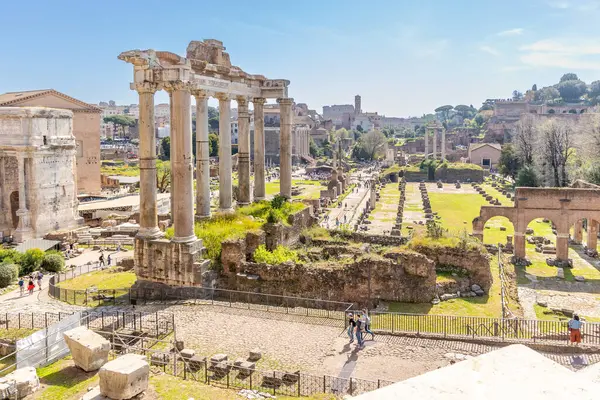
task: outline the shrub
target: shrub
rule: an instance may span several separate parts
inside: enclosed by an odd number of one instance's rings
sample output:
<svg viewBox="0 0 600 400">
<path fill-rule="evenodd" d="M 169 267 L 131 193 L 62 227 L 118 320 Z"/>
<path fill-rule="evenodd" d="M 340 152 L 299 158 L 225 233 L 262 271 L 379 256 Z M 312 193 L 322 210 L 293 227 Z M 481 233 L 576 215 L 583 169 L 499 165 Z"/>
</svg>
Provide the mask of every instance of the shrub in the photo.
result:
<svg viewBox="0 0 600 400">
<path fill-rule="evenodd" d="M 11 264 L 0 264 L 0 288 L 4 288 L 11 284 L 17 278 L 18 266 Z"/>
<path fill-rule="evenodd" d="M 46 254 L 41 265 L 44 270 L 51 272 L 59 272 L 64 268 L 65 264 L 64 258 L 58 254 Z"/>
<path fill-rule="evenodd" d="M 265 245 L 260 245 L 255 251 L 253 255 L 255 261 L 259 263 L 264 263 L 272 265 L 276 265 L 288 261 L 299 262 L 299 260 L 297 252 L 281 245 L 271 252 L 267 250 Z"/>
<path fill-rule="evenodd" d="M 270 202 L 271 208 L 276 209 L 281 209 L 288 200 L 286 197 L 280 195 L 276 195 Z"/>
<path fill-rule="evenodd" d="M 32 272 L 39 269 L 44 259 L 45 254 L 42 250 L 36 248 L 25 251 L 22 255 L 20 265 L 21 267 L 19 272 L 21 276 L 30 274 Z"/>
<path fill-rule="evenodd" d="M 22 254 L 17 251 L 13 249 L 0 249 L 0 263 L 5 263 L 9 264 L 13 263 L 15 264 L 19 264 L 21 260 Z"/>
<path fill-rule="evenodd" d="M 268 212 L 266 220 L 268 224 L 269 223 L 273 224 L 278 222 L 281 221 L 281 217 L 278 214 L 274 209 L 272 209 Z"/>
</svg>

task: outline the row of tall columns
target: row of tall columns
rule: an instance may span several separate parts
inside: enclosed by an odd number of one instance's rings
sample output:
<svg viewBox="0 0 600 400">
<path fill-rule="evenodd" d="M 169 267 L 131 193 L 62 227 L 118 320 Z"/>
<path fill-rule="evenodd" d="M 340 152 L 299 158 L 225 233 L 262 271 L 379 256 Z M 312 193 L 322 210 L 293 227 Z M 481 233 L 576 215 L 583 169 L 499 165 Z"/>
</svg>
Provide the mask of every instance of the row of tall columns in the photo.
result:
<svg viewBox="0 0 600 400">
<path fill-rule="evenodd" d="M 173 241 L 182 243 L 195 240 L 194 229 L 194 202 L 196 206 L 196 218 L 210 217 L 210 175 L 208 129 L 208 93 L 196 89 L 193 94 L 184 83 L 171 83 L 165 87 L 170 96 L 171 120 L 171 208 L 174 231 Z M 156 162 L 156 141 L 154 133 L 154 95 L 158 86 L 149 82 L 134 86 L 139 95 L 140 113 L 139 121 L 140 129 L 140 229 L 138 236 L 144 238 L 152 238 L 161 236 L 157 221 Z M 231 155 L 230 104 L 231 99 L 228 94 L 218 93 L 220 117 L 219 148 L 219 211 L 232 211 L 232 159 Z M 239 120 L 239 150 L 238 154 L 239 188 L 238 204 L 248 204 L 251 200 L 250 167 L 250 120 L 247 97 L 237 97 Z M 282 97 L 278 102 L 281 108 L 280 177 L 281 195 L 291 199 L 291 179 L 292 147 L 291 136 L 293 99 Z M 254 148 L 255 200 L 265 199 L 265 175 L 264 98 L 254 98 L 255 134 Z M 193 189 L 193 165 L 191 115 L 191 94 L 196 98 L 196 145 L 197 159 L 196 164 L 197 182 L 195 196 Z M 20 196 L 19 213 L 26 208 L 24 161 L 19 158 L 19 170 Z"/>
<path fill-rule="evenodd" d="M 441 145 L 441 159 L 444 160 L 446 159 L 446 134 L 445 129 L 442 129 L 441 140 L 440 147 Z M 432 145 L 433 151 L 432 158 L 435 159 L 437 158 L 437 150 L 438 134 L 435 128 L 432 132 Z M 429 148 L 429 131 L 427 129 L 424 137 L 425 151 L 425 157 L 428 158 Z"/>
<path fill-rule="evenodd" d="M 292 109 L 293 99 L 289 98 L 278 98 L 278 102 L 280 106 L 280 195 L 291 200 L 291 183 L 292 149 L 291 135 L 292 125 Z"/>
</svg>

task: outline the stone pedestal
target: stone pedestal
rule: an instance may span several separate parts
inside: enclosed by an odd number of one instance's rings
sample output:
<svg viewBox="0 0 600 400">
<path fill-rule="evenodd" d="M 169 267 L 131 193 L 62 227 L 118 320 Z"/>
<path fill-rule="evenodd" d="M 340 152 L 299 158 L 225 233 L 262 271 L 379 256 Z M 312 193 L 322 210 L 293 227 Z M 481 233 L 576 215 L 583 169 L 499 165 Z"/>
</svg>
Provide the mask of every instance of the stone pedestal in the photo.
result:
<svg viewBox="0 0 600 400">
<path fill-rule="evenodd" d="M 118 400 L 129 399 L 143 392 L 148 388 L 149 374 L 150 368 L 144 356 L 133 354 L 126 354 L 108 363 L 101 368 L 99 372 L 100 393 L 112 399 Z"/>
<path fill-rule="evenodd" d="M 145 240 L 136 238 L 134 255 L 135 265 L 135 272 L 139 280 L 161 283 L 173 286 L 202 286 L 202 274 L 208 270 L 210 260 L 202 260 L 203 249 L 202 240 L 196 239 L 190 242 L 182 243 L 172 242 L 166 239 Z"/>
<path fill-rule="evenodd" d="M 568 233 L 559 233 L 556 237 L 556 259 L 564 261 L 568 260 L 568 240 L 569 236 Z"/>
<path fill-rule="evenodd" d="M 75 365 L 87 372 L 94 371 L 99 369 L 108 362 L 108 355 L 111 347 L 110 342 L 100 335 L 90 330 L 83 326 L 81 326 L 62 333 L 71 353 Z"/>
<path fill-rule="evenodd" d="M 5 376 L 6 381 L 15 383 L 17 394 L 16 398 L 21 399 L 31 395 L 39 389 L 40 383 L 35 368 L 31 367 L 23 367 Z"/>
</svg>

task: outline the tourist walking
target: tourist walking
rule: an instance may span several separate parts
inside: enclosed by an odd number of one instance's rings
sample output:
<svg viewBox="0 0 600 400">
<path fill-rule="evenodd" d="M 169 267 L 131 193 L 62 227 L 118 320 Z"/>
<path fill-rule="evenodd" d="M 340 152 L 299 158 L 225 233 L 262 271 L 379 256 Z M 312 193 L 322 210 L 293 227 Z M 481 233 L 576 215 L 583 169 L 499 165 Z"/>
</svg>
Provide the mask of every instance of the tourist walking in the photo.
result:
<svg viewBox="0 0 600 400">
<path fill-rule="evenodd" d="M 366 309 L 364 310 L 365 328 L 365 332 L 370 334 L 372 335 L 372 339 L 370 340 L 374 340 L 374 333 L 370 330 L 371 320 L 368 314 L 368 310 Z"/>
<path fill-rule="evenodd" d="M 30 279 L 29 284 L 28 282 L 28 286 L 27 288 L 30 296 L 33 292 L 35 287 L 33 280 L 34 279 Z"/>
<path fill-rule="evenodd" d="M 364 346 L 364 329 L 365 325 L 364 318 L 363 320 L 361 313 L 357 314 L 356 323 L 356 331 L 357 347 L 361 350 Z"/>
<path fill-rule="evenodd" d="M 354 331 L 356 327 L 356 322 L 352 313 L 349 313 L 348 316 L 348 326 L 347 333 L 350 339 L 350 342 L 348 343 L 353 343 L 354 341 Z"/>
<path fill-rule="evenodd" d="M 109 266 L 110 268 L 111 264 L 111 256 L 110 253 L 107 257 L 107 266 Z"/>
<path fill-rule="evenodd" d="M 103 267 L 105 265 L 104 262 L 104 255 L 102 252 L 99 257 L 99 267 Z"/>
<path fill-rule="evenodd" d="M 568 328 L 570 335 L 570 344 L 575 344 L 573 345 L 578 346 L 581 341 L 581 327 L 582 323 L 578 315 L 574 314 L 572 319 L 568 322 Z"/>
<path fill-rule="evenodd" d="M 42 289 L 42 283 L 43 275 L 41 271 L 38 271 L 37 275 L 36 279 L 37 278 L 38 285 L 40 292 Z"/>
<path fill-rule="evenodd" d="M 20 295 L 21 297 L 24 293 L 25 285 L 23 277 L 20 277 L 18 283 L 20 290 Z"/>
</svg>

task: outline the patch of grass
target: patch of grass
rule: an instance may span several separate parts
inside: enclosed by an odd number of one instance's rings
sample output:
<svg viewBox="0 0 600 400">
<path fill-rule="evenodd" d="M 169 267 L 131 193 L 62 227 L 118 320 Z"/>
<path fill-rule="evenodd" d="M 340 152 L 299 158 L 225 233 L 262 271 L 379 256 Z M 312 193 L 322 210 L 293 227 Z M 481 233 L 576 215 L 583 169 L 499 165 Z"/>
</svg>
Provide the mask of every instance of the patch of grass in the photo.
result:
<svg viewBox="0 0 600 400">
<path fill-rule="evenodd" d="M 14 328 L 7 329 L 3 329 L 0 325 L 0 339 L 6 340 L 13 341 L 24 338 L 34 333 L 38 329 L 24 329 L 26 328 L 18 329 L 12 329 Z"/>
<path fill-rule="evenodd" d="M 80 398 L 82 394 L 86 392 L 88 387 L 97 385 L 99 380 L 97 371 L 87 373 L 75 366 L 70 358 L 70 356 L 45 367 L 36 369 L 41 384 L 46 387 L 32 397 L 38 400 L 53 400 L 57 399 L 66 400 L 76 399 Z"/>
<path fill-rule="evenodd" d="M 265 244 L 258 246 L 253 255 L 254 260 L 259 263 L 265 263 L 271 265 L 275 265 L 290 261 L 297 263 L 299 261 L 297 252 L 288 248 L 284 246 L 279 245 L 272 251 L 267 250 Z"/>
<path fill-rule="evenodd" d="M 136 275 L 132 272 L 114 272 L 115 268 L 110 268 L 100 271 L 96 271 L 76 277 L 72 279 L 60 282 L 57 286 L 63 289 L 80 290 L 84 290 L 91 287 L 95 287 L 100 290 L 122 289 L 131 287 L 136 282 Z"/>
<path fill-rule="evenodd" d="M 306 205 L 300 202 L 286 202 L 278 209 L 273 209 L 269 201 L 260 201 L 244 207 L 239 208 L 237 211 L 240 215 L 247 216 L 251 216 L 254 218 L 261 220 L 266 221 L 269 213 L 273 210 L 277 217 L 282 223 L 287 224 L 287 220 L 289 216 L 298 212 L 306 208 Z"/>
<path fill-rule="evenodd" d="M 303 234 L 304 236 L 312 239 L 329 240 L 331 239 L 331 234 L 326 228 L 316 225 L 313 226 L 309 228 L 305 228 L 302 232 L 302 236 Z"/>
</svg>

